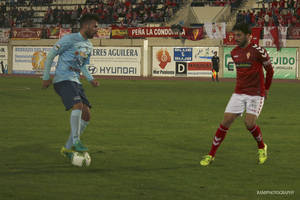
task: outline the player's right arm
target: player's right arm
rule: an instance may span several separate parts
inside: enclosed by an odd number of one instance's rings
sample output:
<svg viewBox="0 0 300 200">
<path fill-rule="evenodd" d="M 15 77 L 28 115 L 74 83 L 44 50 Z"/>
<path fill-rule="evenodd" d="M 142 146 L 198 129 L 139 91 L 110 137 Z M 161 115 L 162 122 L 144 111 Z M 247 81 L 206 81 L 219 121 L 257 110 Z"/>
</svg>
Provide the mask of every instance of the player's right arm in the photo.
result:
<svg viewBox="0 0 300 200">
<path fill-rule="evenodd" d="M 58 55 L 56 50 L 53 48 L 52 48 L 47 55 L 47 56 L 44 67 L 43 80 L 42 88 L 48 88 L 50 85 L 51 84 L 50 73 L 51 68 L 54 58 Z"/>
<path fill-rule="evenodd" d="M 47 88 L 49 87 L 51 83 L 50 74 L 51 67 L 54 59 L 57 55 L 61 55 L 67 48 L 69 48 L 72 43 L 67 34 L 66 36 L 60 39 L 49 52 L 47 55 L 44 67 L 43 80 L 42 88 Z"/>
</svg>

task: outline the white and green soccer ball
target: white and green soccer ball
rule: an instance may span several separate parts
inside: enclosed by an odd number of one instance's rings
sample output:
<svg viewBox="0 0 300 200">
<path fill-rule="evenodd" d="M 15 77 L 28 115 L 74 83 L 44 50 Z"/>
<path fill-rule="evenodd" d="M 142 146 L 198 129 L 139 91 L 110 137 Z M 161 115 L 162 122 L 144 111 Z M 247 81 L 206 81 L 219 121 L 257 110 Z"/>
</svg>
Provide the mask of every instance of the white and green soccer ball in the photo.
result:
<svg viewBox="0 0 300 200">
<path fill-rule="evenodd" d="M 71 164 L 78 167 L 86 167 L 90 166 L 91 162 L 91 158 L 88 152 L 84 152 L 82 153 L 78 152 L 74 152 L 71 160 Z"/>
</svg>

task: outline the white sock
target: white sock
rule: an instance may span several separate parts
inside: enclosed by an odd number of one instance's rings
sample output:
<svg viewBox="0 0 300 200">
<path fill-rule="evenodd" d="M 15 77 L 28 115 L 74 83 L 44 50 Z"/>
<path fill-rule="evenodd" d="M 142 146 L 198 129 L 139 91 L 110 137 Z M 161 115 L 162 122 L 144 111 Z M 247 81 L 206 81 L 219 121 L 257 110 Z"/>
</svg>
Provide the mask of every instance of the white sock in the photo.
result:
<svg viewBox="0 0 300 200">
<path fill-rule="evenodd" d="M 80 134 L 81 120 L 82 110 L 72 110 L 70 120 L 71 127 L 72 143 L 75 144 L 79 139 L 80 141 Z"/>
<path fill-rule="evenodd" d="M 81 120 L 80 132 L 80 136 L 81 136 L 89 123 L 89 122 L 82 119 Z"/>
</svg>

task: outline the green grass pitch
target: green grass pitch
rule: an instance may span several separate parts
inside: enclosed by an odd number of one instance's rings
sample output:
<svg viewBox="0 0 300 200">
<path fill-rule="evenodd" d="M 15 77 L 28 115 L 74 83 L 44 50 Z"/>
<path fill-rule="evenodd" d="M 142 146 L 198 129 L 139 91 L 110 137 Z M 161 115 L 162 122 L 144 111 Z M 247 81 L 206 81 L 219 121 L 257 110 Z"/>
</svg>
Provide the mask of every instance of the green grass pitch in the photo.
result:
<svg viewBox="0 0 300 200">
<path fill-rule="evenodd" d="M 35 200 L 51 200 L 55 199 L 86 200 L 211 200 L 296 199 L 300 199 L 300 119 L 300 82 L 289 83 L 275 82 L 271 87 L 270 96 L 265 102 L 264 108 L 258 122 L 262 129 L 264 140 L 269 146 L 269 158 L 263 166 L 256 165 L 257 144 L 244 126 L 242 118 L 236 120 L 218 151 L 215 162 L 210 167 L 202 167 L 198 164 L 202 156 L 208 153 L 215 132 L 222 119 L 225 107 L 233 91 L 235 82 L 225 82 L 215 83 L 202 81 L 156 80 L 100 80 L 102 86 L 94 88 L 84 81 L 87 96 L 93 105 L 91 122 L 82 137 L 83 142 L 89 147 L 93 162 L 89 168 L 79 168 L 71 166 L 69 162 L 59 154 L 60 147 L 65 143 L 69 133 L 69 112 L 66 112 L 59 98 L 55 93 L 52 86 L 46 90 L 41 90 L 41 80 L 37 78 L 9 77 L 0 77 L 0 131 L 1 135 L 0 142 L 1 159 L 0 164 L 0 199 Z M 270 191 L 285 190 L 294 191 L 294 195 L 257 195 L 258 190 Z"/>
</svg>

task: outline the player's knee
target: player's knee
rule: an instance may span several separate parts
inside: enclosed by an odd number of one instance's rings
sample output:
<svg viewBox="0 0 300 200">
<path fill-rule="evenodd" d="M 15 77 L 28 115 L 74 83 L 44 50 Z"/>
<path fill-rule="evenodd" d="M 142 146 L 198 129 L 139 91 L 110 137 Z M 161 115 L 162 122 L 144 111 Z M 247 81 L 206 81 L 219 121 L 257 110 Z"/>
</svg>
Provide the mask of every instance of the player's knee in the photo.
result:
<svg viewBox="0 0 300 200">
<path fill-rule="evenodd" d="M 83 108 L 83 103 L 79 102 L 79 103 L 74 104 L 72 109 L 75 110 L 82 110 Z"/>
<path fill-rule="evenodd" d="M 226 127 L 229 128 L 236 118 L 236 115 L 229 114 L 225 114 L 224 117 L 224 118 L 221 124 Z"/>
<path fill-rule="evenodd" d="M 254 127 L 255 125 L 255 121 L 247 120 L 244 121 L 246 127 L 248 130 Z"/>
</svg>

